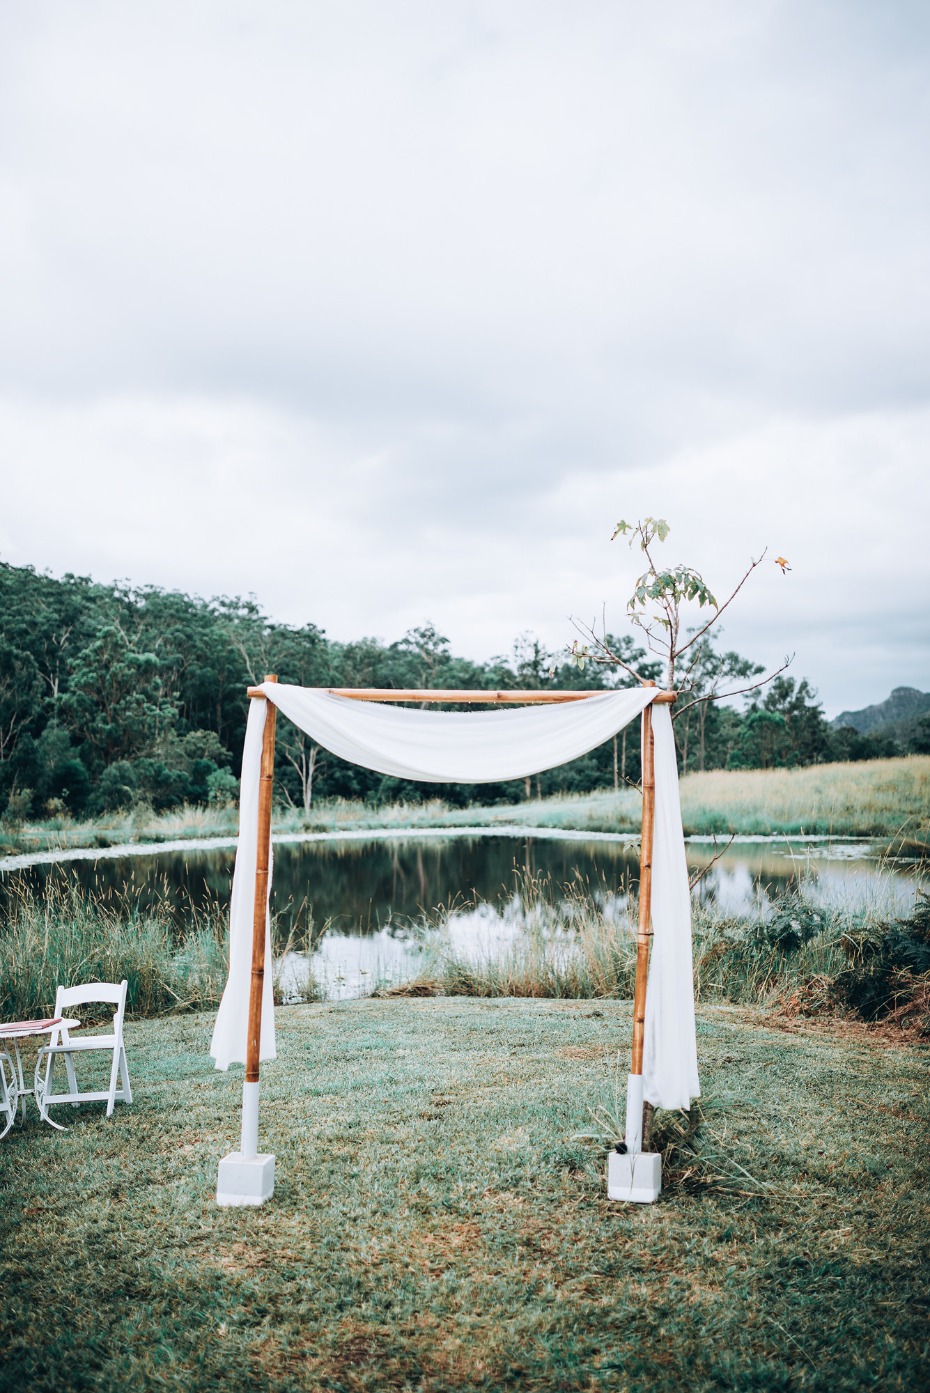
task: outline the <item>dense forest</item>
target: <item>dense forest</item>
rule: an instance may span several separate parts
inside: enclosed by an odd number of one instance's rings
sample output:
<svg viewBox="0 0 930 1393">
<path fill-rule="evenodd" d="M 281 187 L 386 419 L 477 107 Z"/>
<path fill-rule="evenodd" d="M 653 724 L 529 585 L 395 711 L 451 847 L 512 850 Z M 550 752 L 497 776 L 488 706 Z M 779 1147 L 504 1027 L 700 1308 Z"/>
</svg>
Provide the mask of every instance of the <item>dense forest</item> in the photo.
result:
<svg viewBox="0 0 930 1393">
<path fill-rule="evenodd" d="M 67 813 L 86 816 L 145 804 L 159 811 L 185 803 L 226 803 L 234 799 L 246 716 L 245 686 L 274 671 L 282 682 L 313 686 L 589 688 L 631 684 L 632 678 L 618 669 L 589 665 L 583 672 L 563 654 L 551 654 L 529 634 L 517 638 L 510 654 L 478 664 L 453 655 L 448 642 L 428 623 L 389 643 L 373 638 L 335 642 L 311 622 L 299 628 L 273 623 L 252 598 L 199 598 L 151 587 L 104 585 L 70 574 L 60 579 L 0 562 L 0 812 L 8 822 Z M 675 721 L 682 770 L 786 766 L 902 753 L 898 744 L 879 735 L 829 727 L 808 681 L 782 676 L 733 705 L 699 701 Z M 276 787 L 289 802 L 308 809 L 314 797 L 341 796 L 375 803 L 439 795 L 455 805 L 473 801 L 475 790 L 466 786 L 411 785 L 341 762 L 282 721 L 278 741 Z M 480 787 L 481 802 L 607 787 L 639 777 L 638 739 L 621 736 L 578 761 L 517 784 Z M 703 642 L 689 679 L 694 697 L 748 685 L 761 671 L 755 663 Z M 647 677 L 660 674 L 628 637 L 611 641 Z"/>
</svg>

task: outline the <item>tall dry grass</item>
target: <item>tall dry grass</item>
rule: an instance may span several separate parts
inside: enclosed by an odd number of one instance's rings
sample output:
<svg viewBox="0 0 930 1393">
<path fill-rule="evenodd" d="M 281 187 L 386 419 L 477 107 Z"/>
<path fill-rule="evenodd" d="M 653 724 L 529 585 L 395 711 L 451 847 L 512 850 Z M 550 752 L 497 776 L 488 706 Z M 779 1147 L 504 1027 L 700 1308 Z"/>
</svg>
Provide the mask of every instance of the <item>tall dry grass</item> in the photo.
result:
<svg viewBox="0 0 930 1393">
<path fill-rule="evenodd" d="M 918 837 L 930 831 L 930 755 L 764 771 L 718 771 L 688 775 L 682 782 L 682 812 L 687 831 L 695 833 L 733 832 L 768 835 L 792 832 L 817 834 Z"/>
<path fill-rule="evenodd" d="M 686 834 L 875 836 L 929 841 L 930 837 L 930 756 L 910 756 L 901 758 L 773 770 L 715 771 L 685 775 L 680 784 L 683 825 Z M 524 825 L 595 831 L 637 830 L 641 813 L 641 799 L 636 789 L 559 796 L 504 808 L 483 810 L 482 822 L 518 820 Z M 466 810 L 475 821 L 475 809 Z"/>
<path fill-rule="evenodd" d="M 518 929 L 503 946 L 478 952 L 462 949 L 453 911 L 421 929 L 426 946 L 422 970 L 414 983 L 393 990 L 420 995 L 424 990 L 485 997 L 628 998 L 633 994 L 638 906 L 634 896 L 622 894 L 605 903 L 603 895 L 579 883 L 553 887 L 545 879 L 524 878 L 518 888 L 516 913 L 509 925 Z M 880 915 L 881 895 L 867 908 L 825 908 L 814 894 L 808 894 L 803 878 L 793 889 L 746 917 L 727 917 L 706 906 L 695 906 L 693 916 L 693 954 L 695 993 L 698 1000 L 770 1006 L 802 998 L 813 1006 L 819 991 L 828 1006 L 831 986 L 849 967 L 849 944 L 858 934 L 881 935 L 887 927 Z"/>
<path fill-rule="evenodd" d="M 49 1015 L 53 1009 L 57 988 L 92 981 L 128 982 L 127 1009 L 132 1016 L 146 1016 L 215 1008 L 220 1001 L 228 976 L 228 908 L 215 902 L 204 909 L 188 905 L 182 925 L 168 899 L 146 906 L 130 893 L 120 896 L 98 895 L 64 878 L 47 882 L 41 892 L 27 886 L 17 886 L 5 897 L 3 920 L 0 924 L 0 1019 L 24 1019 Z M 284 964 L 292 952 L 309 951 L 313 934 L 312 923 L 300 930 L 293 927 L 285 942 L 277 944 L 275 961 L 270 965 L 275 1001 L 282 1001 Z M 321 1000 L 321 990 L 313 975 L 307 972 L 298 992 L 300 1001 Z"/>
<path fill-rule="evenodd" d="M 193 919 L 181 943 L 168 908 L 143 909 L 129 901 L 100 901 L 73 883 L 51 881 L 40 894 L 26 886 L 10 893 L 0 934 L 0 1010 L 4 1019 L 23 1019 L 52 1013 L 57 986 L 92 981 L 128 981 L 127 1008 L 132 1014 L 149 1016 L 171 1011 L 204 1009 L 218 1004 L 227 975 L 226 926 L 219 914 L 205 914 Z"/>
</svg>

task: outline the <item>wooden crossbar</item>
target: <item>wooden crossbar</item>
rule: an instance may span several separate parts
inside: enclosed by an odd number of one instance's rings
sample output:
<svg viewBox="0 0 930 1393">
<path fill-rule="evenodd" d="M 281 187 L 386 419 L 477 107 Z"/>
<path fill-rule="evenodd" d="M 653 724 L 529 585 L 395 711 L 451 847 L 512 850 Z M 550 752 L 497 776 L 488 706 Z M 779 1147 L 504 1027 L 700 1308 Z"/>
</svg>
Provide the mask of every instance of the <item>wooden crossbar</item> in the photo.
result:
<svg viewBox="0 0 930 1393">
<path fill-rule="evenodd" d="M 546 689 L 519 690 L 342 688 L 309 688 L 322 693 L 363 701 L 474 704 L 550 704 L 581 700 L 600 695 L 611 689 L 566 690 Z M 671 704 L 677 699 L 677 692 L 659 692 L 655 699 L 656 703 Z M 248 698 L 261 698 L 265 695 L 259 687 L 248 687 L 247 692 Z"/>
</svg>

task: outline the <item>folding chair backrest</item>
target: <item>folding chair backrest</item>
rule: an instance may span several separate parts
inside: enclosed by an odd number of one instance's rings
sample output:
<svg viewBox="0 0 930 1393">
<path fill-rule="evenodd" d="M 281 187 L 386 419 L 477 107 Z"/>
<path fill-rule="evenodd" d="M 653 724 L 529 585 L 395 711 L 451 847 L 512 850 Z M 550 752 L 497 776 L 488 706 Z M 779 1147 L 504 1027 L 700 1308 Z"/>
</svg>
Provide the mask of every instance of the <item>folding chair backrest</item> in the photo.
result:
<svg viewBox="0 0 930 1393">
<path fill-rule="evenodd" d="M 67 1016 L 71 1008 L 89 1003 L 106 1003 L 115 1005 L 117 1009 L 113 1016 L 113 1030 L 118 1040 L 121 1039 L 128 983 L 126 978 L 119 984 L 95 982 L 69 987 L 58 986 L 55 1005 L 55 1016 Z M 63 1030 L 62 1035 L 67 1038 L 67 1030 Z"/>
</svg>

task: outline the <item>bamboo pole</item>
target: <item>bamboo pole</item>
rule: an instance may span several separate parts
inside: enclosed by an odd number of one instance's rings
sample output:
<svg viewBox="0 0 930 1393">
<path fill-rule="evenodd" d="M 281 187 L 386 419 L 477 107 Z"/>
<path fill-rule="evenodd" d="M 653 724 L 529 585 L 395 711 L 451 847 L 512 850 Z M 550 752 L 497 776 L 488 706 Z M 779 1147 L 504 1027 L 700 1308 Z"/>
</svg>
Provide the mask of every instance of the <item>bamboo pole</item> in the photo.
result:
<svg viewBox="0 0 930 1393">
<path fill-rule="evenodd" d="M 264 972 L 271 831 L 271 820 L 276 720 L 276 706 L 268 701 L 263 735 L 260 773 L 255 891 L 253 906 L 253 935 L 245 1082 L 258 1084 Z M 260 689 L 249 689 L 250 698 L 267 700 Z M 277 682 L 276 675 L 266 675 L 264 682 Z"/>
<path fill-rule="evenodd" d="M 581 700 L 600 695 L 611 689 L 566 690 L 546 689 L 522 690 L 346 688 L 308 688 L 318 692 L 363 701 L 474 704 L 547 704 Z M 677 692 L 660 692 L 655 699 L 656 703 L 670 704 L 676 700 Z M 251 698 L 265 696 L 259 687 L 249 687 L 246 694 Z"/>
<path fill-rule="evenodd" d="M 644 1045 L 646 992 L 651 932 L 652 865 L 655 805 L 655 784 L 654 741 L 651 706 L 647 706 L 642 715 L 642 778 L 643 794 L 637 954 L 634 996 L 632 1060 L 631 1072 L 635 1075 L 642 1075 Z"/>
</svg>

